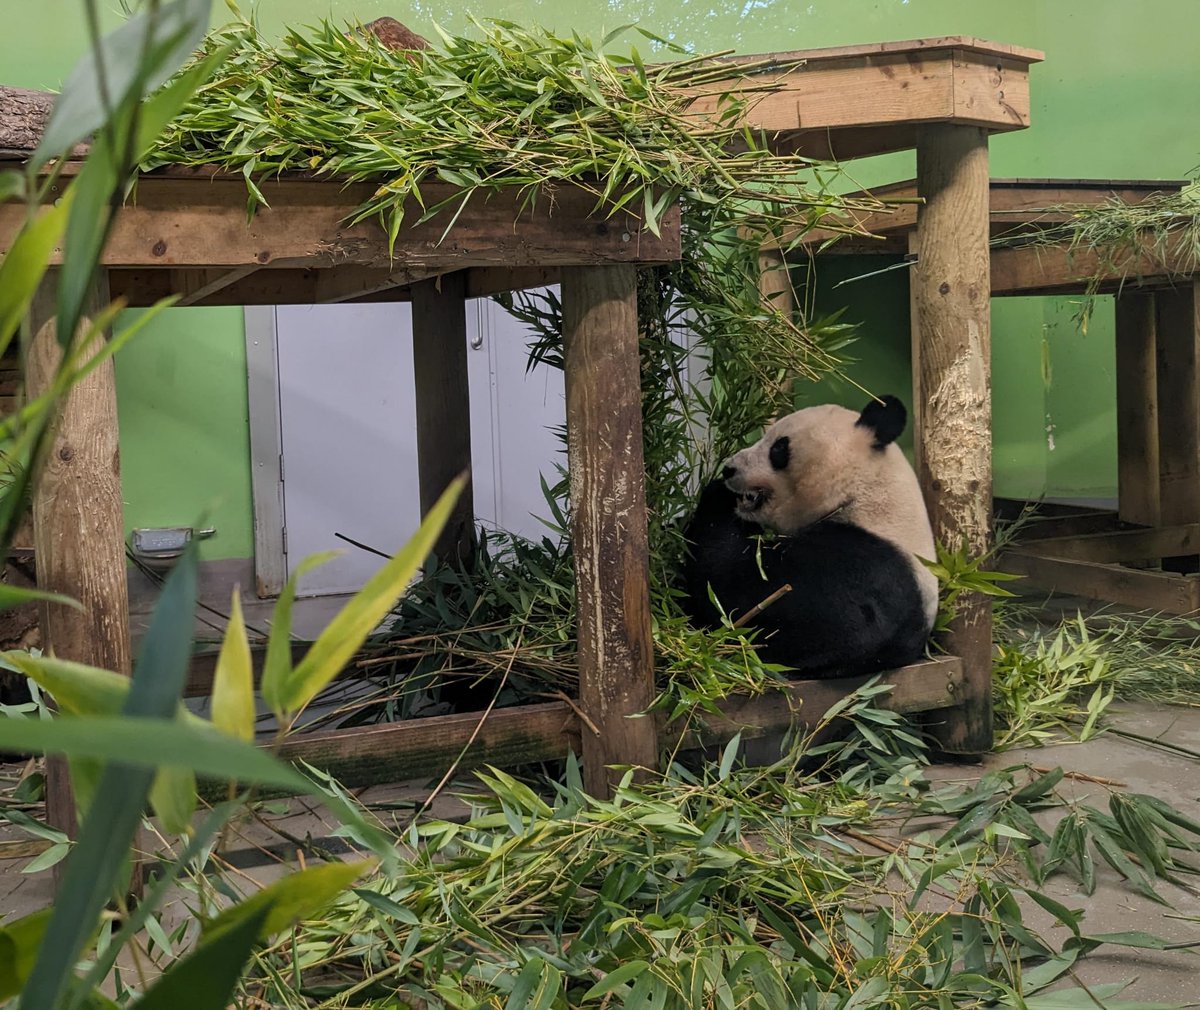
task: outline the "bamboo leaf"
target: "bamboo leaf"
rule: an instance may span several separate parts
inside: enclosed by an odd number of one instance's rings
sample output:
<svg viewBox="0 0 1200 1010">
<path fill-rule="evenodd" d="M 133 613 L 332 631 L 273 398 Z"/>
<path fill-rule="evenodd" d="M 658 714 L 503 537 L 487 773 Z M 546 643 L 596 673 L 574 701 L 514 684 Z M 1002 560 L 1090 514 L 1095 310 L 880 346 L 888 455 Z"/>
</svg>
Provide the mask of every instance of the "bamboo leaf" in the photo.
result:
<svg viewBox="0 0 1200 1010">
<path fill-rule="evenodd" d="M 69 189 L 65 196 L 51 207 L 42 209 L 38 215 L 18 233 L 9 251 L 0 262 L 0 355 L 6 349 L 29 308 L 33 297 L 47 270 L 50 258 L 64 233 L 71 204 L 71 193 Z"/>
<path fill-rule="evenodd" d="M 311 792 L 312 784 L 303 776 L 268 753 L 204 725 L 146 717 L 63 717 L 49 721 L 21 720 L 0 720 L 0 747 L 19 752 L 56 753 L 115 763 L 150 773 L 160 766 L 187 768 L 204 777 L 264 785 L 304 793 Z"/>
<path fill-rule="evenodd" d="M 75 848 L 68 860 L 50 924 L 22 998 L 22 1010 L 55 1010 L 73 975 L 73 969 L 86 939 L 96 927 L 101 909 L 115 889 L 154 778 L 154 761 L 147 766 L 111 763 L 104 771 Z M 188 664 L 196 598 L 197 556 L 194 546 L 185 552 L 168 578 L 153 615 L 133 675 L 133 683 L 120 718 L 62 718 L 52 721 L 0 720 L 0 745 L 17 751 L 75 750 L 81 736 L 106 745 L 81 756 L 121 761 L 143 756 L 149 748 L 139 730 L 156 716 L 175 746 L 186 726 L 160 717 L 172 713 L 177 706 Z M 118 724 L 106 732 L 95 724 L 103 722 Z"/>
<path fill-rule="evenodd" d="M 301 711 L 341 670 L 395 603 L 434 546 L 466 482 L 464 476 L 454 480 L 427 514 L 416 534 L 352 599 L 325 629 L 288 677 L 279 701 L 283 711 L 290 713 Z"/>
<path fill-rule="evenodd" d="M 83 610 L 82 605 L 77 601 L 60 594 L 29 588 L 0 584 L 0 610 L 9 609 L 33 602 L 49 602 L 70 607 L 77 610 Z"/>
<path fill-rule="evenodd" d="M 645 960 L 634 959 L 606 974 L 604 978 L 591 987 L 582 997 L 584 1001 L 597 998 L 612 992 L 649 969 L 649 964 Z"/>
<path fill-rule="evenodd" d="M 291 644 L 291 614 L 299 580 L 309 572 L 335 558 L 339 551 L 325 551 L 303 559 L 289 577 L 274 607 L 260 687 L 263 699 L 277 718 L 283 720 L 288 710 L 285 701 L 288 683 L 292 673 Z"/>
<path fill-rule="evenodd" d="M 137 1010 L 174 1010 L 185 1005 L 190 1010 L 224 1010 L 228 1005 L 247 961 L 271 912 L 271 904 L 267 902 L 258 904 L 227 929 L 201 943 L 192 954 L 172 964 L 168 969 L 133 1006 Z"/>
<path fill-rule="evenodd" d="M 212 0 L 179 0 L 136 14 L 102 40 L 80 60 L 67 79 L 51 113 L 38 147 L 29 164 L 34 171 L 48 160 L 69 150 L 78 142 L 109 121 L 114 110 L 158 87 L 177 70 L 198 46 L 207 27 Z"/>
<path fill-rule="evenodd" d="M 0 999 L 8 999 L 20 992 L 31 972 L 37 953 L 50 918 L 51 909 L 44 909 L 8 923 L 0 928 Z"/>
<path fill-rule="evenodd" d="M 316 913 L 344 891 L 365 872 L 376 865 L 372 860 L 353 863 L 329 863 L 292 873 L 204 923 L 202 933 L 203 937 L 215 937 L 238 927 L 248 919 L 265 909 L 266 913 L 257 930 L 257 939 L 264 941 L 279 932 Z"/>
<path fill-rule="evenodd" d="M 211 705 L 213 722 L 216 727 L 234 737 L 248 742 L 254 739 L 255 712 L 253 674 L 250 649 L 243 617 L 239 591 L 235 588 L 232 595 L 230 616 L 215 669 Z"/>
</svg>

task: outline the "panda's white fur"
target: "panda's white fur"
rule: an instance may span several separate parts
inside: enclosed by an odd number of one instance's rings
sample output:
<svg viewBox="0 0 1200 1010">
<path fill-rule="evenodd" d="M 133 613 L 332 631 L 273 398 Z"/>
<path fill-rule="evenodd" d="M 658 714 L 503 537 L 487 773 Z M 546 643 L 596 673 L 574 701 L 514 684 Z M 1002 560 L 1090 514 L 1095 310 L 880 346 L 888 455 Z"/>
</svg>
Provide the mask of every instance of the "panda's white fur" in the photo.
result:
<svg viewBox="0 0 1200 1010">
<path fill-rule="evenodd" d="M 861 413 L 833 404 L 803 408 L 772 423 L 758 442 L 727 459 L 723 475 L 728 488 L 738 496 L 737 514 L 744 519 L 787 535 L 795 533 L 829 516 L 864 529 L 895 545 L 910 560 L 929 626 L 937 615 L 937 579 L 918 559 L 935 557 L 934 538 L 916 475 L 894 439 L 903 429 L 907 417 L 903 405 L 892 396 L 873 402 Z"/>
</svg>

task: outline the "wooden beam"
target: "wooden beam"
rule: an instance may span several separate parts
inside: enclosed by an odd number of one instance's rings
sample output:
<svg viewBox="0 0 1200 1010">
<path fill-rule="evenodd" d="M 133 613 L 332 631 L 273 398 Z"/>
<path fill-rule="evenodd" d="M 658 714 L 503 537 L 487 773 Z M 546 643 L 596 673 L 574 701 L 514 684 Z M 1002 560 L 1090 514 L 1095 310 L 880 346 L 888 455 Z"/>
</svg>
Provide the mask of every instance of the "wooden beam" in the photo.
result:
<svg viewBox="0 0 1200 1010">
<path fill-rule="evenodd" d="M 634 717 L 648 708 L 654 696 L 654 664 L 648 584 L 648 557 L 635 270 L 631 266 L 564 269 L 562 287 L 565 381 L 573 554 L 576 576 L 580 706 L 600 732 L 583 736 L 584 782 L 594 795 L 608 796 L 616 777 L 608 767 L 615 764 L 654 769 L 658 758 L 654 720 Z"/>
<path fill-rule="evenodd" d="M 1058 558 L 1107 563 L 1159 560 L 1168 557 L 1200 553 L 1200 523 L 1144 529 L 1115 530 L 1079 535 L 1046 538 L 1023 544 L 1021 549 L 1029 553 Z"/>
<path fill-rule="evenodd" d="M 465 278 L 461 271 L 417 284 L 413 291 L 412 318 L 420 508 L 424 516 L 458 474 L 471 469 L 470 403 L 467 356 Z M 439 559 L 466 559 L 473 549 L 475 533 L 472 487 L 466 486 L 433 550 Z"/>
<path fill-rule="evenodd" d="M 1198 318 L 1197 281 L 1190 280 L 1175 288 L 1159 291 L 1154 295 L 1155 317 L 1158 425 L 1159 501 L 1160 521 L 1166 525 L 1179 525 L 1200 521 L 1200 322 Z M 1163 559 L 1163 569 L 1180 572 L 1200 571 L 1200 557 L 1192 555 Z"/>
<path fill-rule="evenodd" d="M 1116 396 L 1118 472 L 1118 508 L 1121 521 L 1156 527 L 1161 520 L 1159 492 L 1159 446 L 1155 322 L 1155 298 L 1152 292 L 1129 290 L 1118 295 L 1115 303 Z"/>
<path fill-rule="evenodd" d="M 1135 249 L 1095 251 L 1089 248 L 1072 249 L 1068 243 L 1035 244 L 992 249 L 992 293 L 994 297 L 1083 293 L 1093 286 L 1102 294 L 1139 286 L 1162 286 L 1182 280 L 1187 281 L 1199 268 L 1189 240 L 1184 236 L 1173 236 L 1164 241 L 1148 234 Z"/>
<path fill-rule="evenodd" d="M 991 495 L 990 312 L 988 238 L 988 145 L 986 132 L 976 127 L 937 125 L 922 129 L 917 150 L 919 191 L 923 199 L 915 239 L 917 261 L 911 273 L 916 468 L 938 541 L 954 549 L 963 546 L 974 556 L 981 556 L 991 545 Z M 948 652 L 963 659 L 965 676 L 963 702 L 936 731 L 940 745 L 950 753 L 980 754 L 990 749 L 992 738 L 991 687 L 991 599 L 980 594 L 964 594 L 945 644 Z"/>
<path fill-rule="evenodd" d="M 129 675 L 131 660 L 115 379 L 111 358 L 74 386 L 59 406 L 54 438 L 36 482 L 33 499 L 33 520 L 38 588 L 72 597 L 83 609 L 43 603 L 40 618 L 43 651 L 57 657 Z M 57 299 L 56 272 L 51 271 L 37 292 L 30 309 L 32 339 L 27 358 L 26 384 L 31 398 L 49 390 L 62 357 L 54 319 Z M 46 801 L 47 821 L 72 835 L 75 828 L 75 806 L 65 762 L 51 758 L 47 764 Z M 109 304 L 106 285 L 101 280 L 94 288 L 86 311 L 93 312 Z M 81 340 L 89 324 L 85 317 L 74 340 Z"/>
<path fill-rule="evenodd" d="M 1078 209 L 1104 206 L 1116 202 L 1134 206 L 1150 198 L 1178 192 L 1187 182 L 1173 180 L 991 179 L 989 185 L 990 235 L 995 239 L 1072 223 Z M 821 251 L 833 253 L 904 250 L 907 246 L 899 240 L 916 228 L 918 200 L 915 179 L 845 194 L 845 199 L 853 203 L 879 201 L 881 205 L 875 209 L 865 208 L 850 215 L 850 221 L 858 228 L 876 237 L 870 241 L 857 236 L 838 237 L 838 233 L 828 228 L 786 230 L 777 242 L 773 240 L 767 248 L 790 248 L 797 240 L 806 246 L 817 246 L 836 238 L 836 242 Z"/>
<path fill-rule="evenodd" d="M 345 220 L 377 190 L 375 185 L 289 177 L 263 182 L 260 187 L 271 206 L 260 208 L 248 224 L 245 212 L 245 184 L 241 177 L 208 172 L 173 170 L 140 176 L 135 200 L 118 211 L 104 252 L 103 265 L 118 268 L 234 268 L 283 264 L 323 267 L 354 265 L 392 270 L 421 269 L 434 272 L 460 269 L 465 263 L 506 267 L 666 262 L 680 258 L 679 207 L 666 209 L 656 236 L 634 215 L 621 210 L 609 218 L 593 218 L 596 195 L 577 187 L 561 186 L 526 208 L 522 194 L 510 188 L 472 198 L 447 234 L 457 190 L 437 183 L 421 189 L 428 206 L 449 199 L 445 213 L 420 224 L 421 210 L 413 202 L 392 250 L 386 231 L 375 218 L 351 225 Z M 26 214 L 23 203 L 0 203 L 0 254 L 7 252 Z M 61 196 L 71 178 L 66 174 L 51 187 L 50 200 Z"/>
<path fill-rule="evenodd" d="M 172 283 L 172 292 L 180 295 L 176 305 L 182 307 L 198 304 L 259 270 L 259 266 L 243 266 L 232 269 L 221 268 L 215 269 L 177 270 L 169 271 Z"/>
<path fill-rule="evenodd" d="M 1039 51 L 990 49 L 988 43 L 950 38 L 902 43 L 897 48 L 853 47 L 774 54 L 769 67 L 750 70 L 740 81 L 695 89 L 696 98 L 686 113 L 707 125 L 724 108 L 723 95 L 738 90 L 749 103 L 743 121 L 747 127 L 774 135 L 771 142 L 779 149 L 812 157 L 845 159 L 913 146 L 919 124 L 950 123 L 979 126 L 991 132 L 1025 128 L 1030 122 L 1029 65 L 1042 59 Z"/>
<path fill-rule="evenodd" d="M 1052 592 L 1121 604 L 1135 609 L 1180 614 L 1190 614 L 1200 610 L 1200 580 L 1193 576 L 1127 568 L 1120 565 L 1047 557 L 1027 549 L 1009 549 L 1002 553 L 997 562 L 1001 570 L 1024 576 L 1028 585 Z"/>
<path fill-rule="evenodd" d="M 346 730 L 307 732 L 290 736 L 281 747 L 284 757 L 304 760 L 335 773 L 344 784 L 356 787 L 381 782 L 440 775 L 462 754 L 461 772 L 486 763 L 505 768 L 561 759 L 569 752 L 579 752 L 584 733 L 575 711 L 564 702 L 497 708 L 480 724 L 482 713 L 463 713 Z M 667 743 L 687 748 L 722 744 L 740 731 L 745 739 L 759 738 L 801 724 L 811 724 L 846 694 L 865 683 L 868 678 L 795 681 L 782 690 L 751 697 L 734 697 L 723 703 L 721 716 L 699 715 L 695 728 L 667 724 L 663 716 L 650 717 Z M 893 691 L 879 699 L 879 706 L 901 712 L 935 711 L 954 705 L 962 683 L 961 663 L 953 657 L 941 657 L 884 674 L 881 679 L 894 685 Z"/>
</svg>

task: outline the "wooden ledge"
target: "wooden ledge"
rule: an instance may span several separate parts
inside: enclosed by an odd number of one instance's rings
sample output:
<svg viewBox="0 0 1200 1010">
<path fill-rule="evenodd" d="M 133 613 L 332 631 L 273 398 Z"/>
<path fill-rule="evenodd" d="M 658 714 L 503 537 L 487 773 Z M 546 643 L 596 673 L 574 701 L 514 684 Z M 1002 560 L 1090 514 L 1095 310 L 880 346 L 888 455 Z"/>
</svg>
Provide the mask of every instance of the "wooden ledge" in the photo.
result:
<svg viewBox="0 0 1200 1010">
<path fill-rule="evenodd" d="M 991 237 L 995 239 L 1069 222 L 1073 209 L 1096 207 L 1115 202 L 1138 204 L 1151 197 L 1176 193 L 1188 184 L 1188 180 L 1156 180 L 1012 178 L 990 180 Z M 875 211 L 863 212 L 851 220 L 870 236 L 847 236 L 822 249 L 822 254 L 904 254 L 908 252 L 908 236 L 915 230 L 919 201 L 916 180 L 907 180 L 847 194 L 847 199 L 863 201 L 878 200 L 891 206 Z M 838 237 L 834 231 L 818 229 L 801 234 L 798 229 L 784 233 L 779 243 L 773 243 L 766 251 L 790 247 L 798 240 L 803 247 L 816 247 Z"/>
<path fill-rule="evenodd" d="M 283 744 L 284 757 L 301 759 L 334 773 L 345 784 L 355 786 L 442 774 L 466 747 L 462 770 L 488 763 L 503 767 L 561 759 L 570 749 L 579 753 L 583 729 L 573 708 L 561 701 L 493 710 L 472 741 L 482 713 L 463 713 L 353 729 L 296 734 Z M 679 740 L 685 748 L 723 743 L 740 731 L 746 739 L 758 738 L 823 714 L 837 701 L 871 678 L 795 681 L 781 691 L 728 700 L 720 717 L 703 716 L 700 729 L 682 732 L 660 720 L 659 740 L 668 746 Z M 932 711 L 956 706 L 963 681 L 962 662 L 955 657 L 940 657 L 885 674 L 883 680 L 895 684 L 894 692 L 879 701 L 882 707 L 902 712 Z"/>
</svg>

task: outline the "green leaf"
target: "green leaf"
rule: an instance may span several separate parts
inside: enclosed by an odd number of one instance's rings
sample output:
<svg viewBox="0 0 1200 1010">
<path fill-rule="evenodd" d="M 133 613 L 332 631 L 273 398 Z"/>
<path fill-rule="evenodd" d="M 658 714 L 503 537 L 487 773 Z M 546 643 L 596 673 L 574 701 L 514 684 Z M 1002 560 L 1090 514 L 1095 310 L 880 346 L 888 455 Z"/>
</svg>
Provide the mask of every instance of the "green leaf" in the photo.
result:
<svg viewBox="0 0 1200 1010">
<path fill-rule="evenodd" d="M 241 607 L 240 594 L 235 587 L 232 595 L 230 616 L 216 665 L 211 699 L 212 719 L 215 726 L 234 737 L 248 742 L 254 740 L 255 707 L 251 654 Z"/>
<path fill-rule="evenodd" d="M 56 1010 L 73 976 L 73 969 L 106 901 L 112 896 L 124 866 L 154 778 L 154 767 L 131 767 L 130 757 L 143 758 L 150 749 L 142 727 L 156 721 L 167 731 L 162 740 L 164 752 L 175 754 L 187 726 L 160 717 L 173 713 L 179 701 L 188 666 L 195 609 L 198 560 L 194 546 L 185 552 L 168 578 L 154 612 L 133 674 L 133 683 L 120 718 L 65 717 L 52 721 L 0 720 L 0 734 L 12 750 L 69 750 L 72 735 L 97 739 L 111 746 L 82 755 L 113 760 L 104 770 L 75 847 L 67 860 L 50 925 L 21 1000 L 22 1010 Z M 120 728 L 97 732 L 100 722 L 116 723 Z M 159 758 L 162 764 L 172 763 L 171 757 Z M 129 716 L 158 716 L 157 720 Z"/>
<path fill-rule="evenodd" d="M 597 998 L 613 991 L 642 973 L 649 970 L 647 961 L 635 959 L 627 962 L 606 975 L 583 995 L 583 1001 Z"/>
<path fill-rule="evenodd" d="M 466 483 L 466 478 L 460 476 L 453 481 L 427 514 L 416 534 L 347 604 L 321 634 L 289 676 L 280 701 L 284 712 L 293 713 L 301 711 L 345 666 L 405 590 L 416 571 L 430 553 Z"/>
<path fill-rule="evenodd" d="M 0 354 L 5 350 L 28 310 L 33 297 L 46 272 L 50 258 L 63 235 L 72 200 L 70 190 L 52 207 L 43 209 L 35 219 L 21 230 L 8 252 L 0 263 Z"/>
<path fill-rule="evenodd" d="M 517 976 L 503 1010 L 525 1010 L 529 1005 L 534 989 L 542 975 L 545 962 L 540 956 L 534 955 L 528 959 Z"/>
<path fill-rule="evenodd" d="M 142 999 L 133 1004 L 134 1010 L 174 1010 L 185 1006 L 192 1010 L 223 1010 L 228 1006 L 246 963 L 271 911 L 270 903 L 261 903 L 228 928 L 200 945 L 192 954 L 174 963 L 150 988 Z"/>
<path fill-rule="evenodd" d="M 144 717 L 63 717 L 50 721 L 22 720 L 0 720 L 0 749 L 53 753 L 117 763 L 133 768 L 151 770 L 164 766 L 190 769 L 200 776 L 270 786 L 308 794 L 313 788 L 311 781 L 266 752 L 204 725 Z"/>
<path fill-rule="evenodd" d="M 30 161 L 34 170 L 51 158 L 67 152 L 78 142 L 106 123 L 116 108 L 160 87 L 185 61 L 201 42 L 210 17 L 211 0 L 176 0 L 156 9 L 137 13 L 104 38 L 80 60 L 67 79 L 51 113 L 37 150 Z"/>
<path fill-rule="evenodd" d="M 50 918 L 51 909 L 44 909 L 0 927 L 0 999 L 7 999 L 19 993 L 24 985 L 33 967 L 41 941 Z"/>
<path fill-rule="evenodd" d="M 316 913 L 345 890 L 365 872 L 376 865 L 373 860 L 353 863 L 329 863 L 310 868 L 288 875 L 203 924 L 202 936 L 214 936 L 234 928 L 262 908 L 269 909 L 258 930 L 258 939 L 265 941 L 275 934 Z"/>
<path fill-rule="evenodd" d="M 77 601 L 60 594 L 29 588 L 0 584 L 0 610 L 9 609 L 29 603 L 43 601 L 67 606 L 77 610 L 83 610 L 82 605 Z"/>
<path fill-rule="evenodd" d="M 113 716 L 120 712 L 128 696 L 130 684 L 129 678 L 104 670 L 43 655 L 36 657 L 24 652 L 10 652 L 0 656 L 35 682 L 53 697 L 62 711 L 71 715 L 98 715 Z M 195 776 L 189 769 L 163 768 L 157 772 L 149 797 L 153 809 L 168 832 L 181 833 L 187 829 L 196 806 Z M 180 703 L 177 707 L 178 717 L 195 725 L 207 725 L 189 712 Z"/>
<path fill-rule="evenodd" d="M 260 687 L 263 699 L 277 718 L 283 721 L 287 711 L 284 700 L 292 670 L 291 647 L 291 614 L 299 579 L 310 571 L 331 560 L 338 555 L 338 551 L 326 551 L 303 559 L 288 579 L 274 607 Z"/>
</svg>

